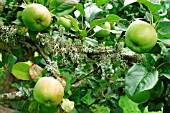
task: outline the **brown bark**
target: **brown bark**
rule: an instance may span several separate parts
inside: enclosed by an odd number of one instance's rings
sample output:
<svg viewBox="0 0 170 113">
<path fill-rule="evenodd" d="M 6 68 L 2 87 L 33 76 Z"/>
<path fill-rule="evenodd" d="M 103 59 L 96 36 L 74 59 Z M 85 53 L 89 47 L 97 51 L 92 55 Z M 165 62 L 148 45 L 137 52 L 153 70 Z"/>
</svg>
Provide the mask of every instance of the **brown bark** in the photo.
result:
<svg viewBox="0 0 170 113">
<path fill-rule="evenodd" d="M 3 106 L 0 106 L 0 113 L 9 113 L 14 112 L 14 110 Z"/>
</svg>

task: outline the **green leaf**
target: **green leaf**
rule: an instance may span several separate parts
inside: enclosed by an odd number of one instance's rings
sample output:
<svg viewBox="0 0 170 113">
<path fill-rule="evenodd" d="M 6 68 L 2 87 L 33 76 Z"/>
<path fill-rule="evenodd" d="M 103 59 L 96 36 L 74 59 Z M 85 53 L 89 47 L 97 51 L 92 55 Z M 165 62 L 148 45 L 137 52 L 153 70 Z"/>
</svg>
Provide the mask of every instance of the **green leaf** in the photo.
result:
<svg viewBox="0 0 170 113">
<path fill-rule="evenodd" d="M 86 21 L 90 22 L 91 21 L 94 19 L 95 19 L 96 16 L 99 12 L 104 11 L 95 5 L 97 4 L 92 3 L 90 4 L 85 4 L 88 6 L 84 9 L 85 11 L 85 17 Z"/>
<path fill-rule="evenodd" d="M 30 65 L 24 62 L 19 62 L 15 64 L 14 64 L 12 68 L 12 73 L 17 79 L 24 80 L 30 80 L 30 78 L 29 69 Z"/>
<path fill-rule="evenodd" d="M 90 107 L 92 112 L 95 113 L 110 113 L 110 108 L 106 107 L 102 105 L 102 106 L 95 104 L 94 104 Z"/>
<path fill-rule="evenodd" d="M 75 108 L 70 112 L 68 113 L 78 113 L 78 112 Z"/>
<path fill-rule="evenodd" d="M 24 103 L 22 106 L 21 113 L 28 113 L 28 107 L 30 103 L 32 100 L 31 98 L 28 98 Z"/>
<path fill-rule="evenodd" d="M 95 100 L 91 97 L 91 94 L 92 90 L 90 89 L 88 89 L 87 94 L 83 97 L 81 99 L 82 102 L 88 105 L 92 104 Z"/>
<path fill-rule="evenodd" d="M 90 28 L 92 28 L 96 26 L 97 25 L 107 22 L 116 22 L 120 20 L 121 18 L 118 16 L 113 14 L 109 14 L 106 18 L 93 20 L 94 21 L 90 22 Z"/>
<path fill-rule="evenodd" d="M 158 34 L 159 33 L 162 35 L 166 35 L 170 34 L 169 28 L 170 30 L 170 24 L 168 27 L 167 25 L 163 27 L 158 30 Z"/>
<path fill-rule="evenodd" d="M 163 108 L 164 107 L 164 103 L 160 101 L 150 101 L 148 105 L 148 111 L 151 111 L 149 112 L 154 111 L 160 111 L 162 107 Z"/>
<path fill-rule="evenodd" d="M 89 108 L 83 105 L 78 105 L 77 108 L 78 113 L 90 113 L 92 112 L 88 109 Z"/>
<path fill-rule="evenodd" d="M 79 30 L 79 26 L 77 21 L 75 21 L 77 20 L 72 17 L 67 18 L 70 20 L 73 25 L 75 29 L 75 31 L 78 31 Z"/>
<path fill-rule="evenodd" d="M 155 2 L 151 1 L 153 2 L 151 2 L 147 0 L 137 0 L 137 2 L 141 3 L 148 7 L 149 11 L 153 14 L 157 12 L 159 9 L 160 11 L 161 5 L 162 4 Z"/>
<path fill-rule="evenodd" d="M 80 30 L 80 34 L 82 37 L 86 37 L 87 35 L 87 31 L 85 30 Z"/>
<path fill-rule="evenodd" d="M 161 53 L 162 55 L 166 55 L 168 52 L 168 50 L 163 42 L 158 42 L 158 43 L 161 48 Z"/>
<path fill-rule="evenodd" d="M 30 39 L 35 40 L 38 34 L 38 32 L 29 30 L 28 31 Z"/>
<path fill-rule="evenodd" d="M 137 0 L 125 0 L 124 2 L 124 6 L 126 6 L 135 2 L 137 2 Z"/>
<path fill-rule="evenodd" d="M 45 4 L 45 0 L 39 0 L 40 5 L 41 4 Z"/>
<path fill-rule="evenodd" d="M 69 91 L 71 87 L 72 80 L 72 76 L 70 76 L 71 74 L 67 71 L 61 70 L 60 73 L 62 75 L 65 77 L 66 77 L 66 84 L 65 91 Z"/>
<path fill-rule="evenodd" d="M 144 54 L 144 64 L 148 70 L 151 70 L 153 65 L 155 64 L 155 60 L 153 56 L 150 54 Z"/>
<path fill-rule="evenodd" d="M 170 39 L 160 39 L 165 45 L 170 46 Z"/>
<path fill-rule="evenodd" d="M 9 70 L 9 72 L 12 72 L 12 67 L 15 63 L 17 61 L 17 57 L 11 54 L 8 58 Z"/>
<path fill-rule="evenodd" d="M 165 76 L 166 78 L 170 79 L 170 67 L 169 69 L 170 65 L 169 63 L 166 63 L 164 64 L 160 67 L 158 68 L 162 70 L 160 74 L 161 75 Z"/>
<path fill-rule="evenodd" d="M 170 30 L 169 32 L 170 26 L 170 21 L 161 21 L 157 26 L 157 30 L 158 34 L 164 36 L 162 37 L 170 38 Z"/>
<path fill-rule="evenodd" d="M 23 84 L 18 83 L 15 83 L 11 84 L 11 86 L 19 89 L 19 91 L 20 91 L 24 94 L 29 97 L 31 95 L 28 89 L 26 88 L 25 87 Z"/>
<path fill-rule="evenodd" d="M 34 113 L 38 112 L 38 103 L 34 100 L 30 102 L 28 106 L 28 110 L 30 113 Z"/>
<path fill-rule="evenodd" d="M 70 13 L 74 10 L 74 6 L 73 8 L 71 8 L 58 12 L 60 11 L 54 10 L 54 12 L 57 16 L 61 16 L 68 15 Z"/>
<path fill-rule="evenodd" d="M 169 50 L 165 57 L 166 62 L 170 64 L 170 50 Z"/>
<path fill-rule="evenodd" d="M 152 89 L 156 84 L 158 81 L 158 72 L 157 70 L 153 70 L 149 72 L 148 72 L 146 68 L 140 64 L 136 64 L 132 66 L 128 71 L 125 78 L 125 88 L 128 92 L 129 94 L 133 96 L 135 93 L 139 93 L 143 91 Z"/>
<path fill-rule="evenodd" d="M 123 113 L 141 113 L 139 109 L 138 108 L 138 104 L 132 101 L 126 96 L 121 96 L 119 101 L 119 105 L 122 107 L 123 111 Z"/>
<path fill-rule="evenodd" d="M 0 67 L 4 66 L 7 62 L 8 64 L 8 58 L 6 54 L 6 52 L 1 52 L 1 58 L 2 60 L 0 62 Z"/>
<path fill-rule="evenodd" d="M 108 83 L 108 81 L 104 80 L 97 80 L 97 81 L 100 85 L 101 88 L 106 88 L 106 87 Z"/>
<path fill-rule="evenodd" d="M 68 14 L 73 11 L 75 5 L 78 4 L 79 1 L 75 0 L 65 0 L 61 1 L 57 0 L 53 0 L 50 2 L 50 6 L 49 9 L 58 15 L 60 15 L 60 16 Z"/>
<path fill-rule="evenodd" d="M 82 16 L 85 16 L 85 12 L 82 4 L 78 3 L 80 4 L 78 4 L 75 6 L 78 11 L 79 11 Z"/>
<path fill-rule="evenodd" d="M 107 2 L 111 0 L 97 0 L 96 3 L 98 7 L 107 3 L 109 3 Z"/>
<path fill-rule="evenodd" d="M 69 100 L 75 101 L 74 102 L 76 106 L 80 101 L 80 96 L 81 92 L 80 88 L 79 88 L 75 90 L 69 98 Z"/>
<path fill-rule="evenodd" d="M 85 44 L 88 44 L 92 46 L 93 47 L 99 46 L 98 45 L 98 41 L 97 41 L 94 39 L 93 39 L 86 37 L 84 41 Z"/>
</svg>

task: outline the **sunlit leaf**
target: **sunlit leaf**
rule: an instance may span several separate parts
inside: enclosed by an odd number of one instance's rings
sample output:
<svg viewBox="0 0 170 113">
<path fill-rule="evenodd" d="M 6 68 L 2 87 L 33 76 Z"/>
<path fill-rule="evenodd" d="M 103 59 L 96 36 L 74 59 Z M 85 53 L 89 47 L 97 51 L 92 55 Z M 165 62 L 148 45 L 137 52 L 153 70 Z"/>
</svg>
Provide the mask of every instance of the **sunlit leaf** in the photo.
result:
<svg viewBox="0 0 170 113">
<path fill-rule="evenodd" d="M 92 104 L 95 100 L 93 99 L 91 95 L 92 91 L 91 89 L 88 89 L 87 94 L 83 97 L 81 99 L 82 102 L 88 105 Z"/>
<path fill-rule="evenodd" d="M 97 4 L 90 3 L 92 4 L 87 4 L 86 3 L 87 7 L 85 7 L 84 11 L 85 9 L 85 15 L 86 21 L 90 22 L 91 21 L 94 19 L 95 19 L 96 15 L 103 10 L 101 9 L 100 8 L 95 5 Z"/>
<path fill-rule="evenodd" d="M 152 14 L 156 13 L 159 9 L 160 11 L 161 5 L 159 1 L 159 4 L 156 0 L 156 2 L 145 0 L 137 0 L 137 2 L 141 3 L 147 6 Z"/>
<path fill-rule="evenodd" d="M 96 0 L 97 7 L 98 6 L 100 6 L 105 4 L 110 0 Z"/>
<path fill-rule="evenodd" d="M 24 62 L 19 62 L 15 64 L 14 64 L 12 68 L 12 73 L 17 79 L 24 80 L 30 80 L 31 78 L 30 79 L 29 68 L 31 66 Z"/>
<path fill-rule="evenodd" d="M 98 45 L 98 41 L 97 41 L 94 39 L 93 39 L 86 37 L 84 41 L 85 44 L 88 44 L 92 46 L 92 47 L 96 47 Z"/>
<path fill-rule="evenodd" d="M 109 14 L 106 18 L 93 20 L 94 21 L 90 22 L 90 27 L 92 28 L 96 26 L 97 25 L 101 24 L 105 22 L 116 22 L 120 20 L 121 18 L 118 16 L 113 14 Z"/>
<path fill-rule="evenodd" d="M 85 12 L 83 6 L 83 4 L 78 4 L 75 6 L 77 10 L 81 13 L 82 16 L 85 16 Z"/>
<path fill-rule="evenodd" d="M 79 0 L 67 0 L 60 2 L 62 1 L 52 0 L 50 3 L 50 8 L 49 6 L 50 11 L 51 11 L 57 15 L 61 16 L 64 15 L 68 14 L 73 11 L 75 5 L 78 4 Z"/>
<path fill-rule="evenodd" d="M 124 2 L 124 6 L 126 6 L 133 3 L 137 1 L 138 0 L 125 0 Z"/>
<path fill-rule="evenodd" d="M 75 31 L 78 31 L 79 29 L 78 23 L 75 18 L 71 17 L 67 18 L 70 20 L 73 25 L 75 29 Z"/>
<path fill-rule="evenodd" d="M 147 6 L 149 9 L 151 13 L 155 13 L 159 10 L 160 10 L 161 7 L 160 2 L 159 0 L 149 0 L 151 1 L 147 0 L 125 0 L 124 2 L 124 6 L 126 6 L 135 2 L 138 2 L 143 4 Z"/>
<path fill-rule="evenodd" d="M 91 107 L 91 109 L 93 112 L 94 113 L 110 113 L 110 108 L 108 107 L 106 107 L 102 105 L 102 106 L 95 104 L 94 103 Z"/>
<path fill-rule="evenodd" d="M 157 27 L 157 30 L 159 34 L 165 36 L 163 37 L 169 38 L 170 38 L 170 37 L 166 37 L 168 35 L 170 35 L 170 30 L 169 32 L 170 26 L 170 21 L 163 21 L 159 23 Z"/>
<path fill-rule="evenodd" d="M 152 89 L 156 84 L 158 81 L 158 72 L 157 70 L 153 70 L 149 72 L 145 67 L 140 64 L 136 64 L 134 65 L 129 69 L 127 74 L 125 78 L 125 88 L 128 92 L 131 95 L 135 95 L 133 94 L 139 93 L 143 91 Z"/>
</svg>

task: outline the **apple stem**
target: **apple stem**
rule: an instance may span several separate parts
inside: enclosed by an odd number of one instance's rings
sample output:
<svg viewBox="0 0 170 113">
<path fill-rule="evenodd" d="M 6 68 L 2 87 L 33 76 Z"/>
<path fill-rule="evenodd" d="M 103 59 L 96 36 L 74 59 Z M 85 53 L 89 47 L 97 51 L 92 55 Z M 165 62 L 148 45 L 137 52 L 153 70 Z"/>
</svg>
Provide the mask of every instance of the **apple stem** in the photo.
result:
<svg viewBox="0 0 170 113">
<path fill-rule="evenodd" d="M 150 24 L 153 25 L 153 15 L 150 11 Z"/>
<path fill-rule="evenodd" d="M 36 21 L 37 24 L 40 24 L 41 22 L 38 18 Z"/>
</svg>

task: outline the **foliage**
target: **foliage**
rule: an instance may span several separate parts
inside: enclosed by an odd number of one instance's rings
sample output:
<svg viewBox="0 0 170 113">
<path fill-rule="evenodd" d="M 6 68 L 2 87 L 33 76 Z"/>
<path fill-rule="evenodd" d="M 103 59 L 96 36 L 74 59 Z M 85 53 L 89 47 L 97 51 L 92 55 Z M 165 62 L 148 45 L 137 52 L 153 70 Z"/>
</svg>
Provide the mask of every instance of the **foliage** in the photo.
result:
<svg viewBox="0 0 170 113">
<path fill-rule="evenodd" d="M 122 96 L 126 95 L 125 90 L 132 96 L 143 91 L 151 91 L 151 95 L 157 94 L 159 89 L 157 84 L 163 84 L 163 89 L 158 97 L 151 98 L 146 102 L 137 105 L 142 112 L 146 107 L 150 111 L 158 111 L 163 110 L 164 113 L 168 112 L 168 109 L 170 105 L 170 80 L 170 59 L 169 43 L 170 34 L 169 30 L 170 22 L 170 2 L 167 0 L 79 0 L 61 0 L 57 3 L 53 0 L 0 0 L 0 50 L 1 54 L 0 65 L 0 76 L 4 81 L 6 76 L 11 77 L 15 76 L 15 81 L 11 85 L 28 97 L 25 101 L 22 97 L 22 106 L 19 110 L 16 106 L 12 107 L 22 113 L 36 113 L 41 112 L 41 105 L 35 101 L 32 90 L 39 78 L 47 76 L 52 76 L 60 81 L 64 88 L 64 99 L 68 99 L 69 102 L 74 102 L 74 108 L 71 112 L 65 107 L 72 108 L 72 106 L 66 106 L 62 107 L 63 103 L 56 107 L 56 112 L 66 112 L 67 110 L 71 113 L 121 113 L 125 110 L 119 100 Z M 127 48 L 124 39 L 127 28 L 135 19 L 140 19 L 147 22 L 155 28 L 158 36 L 158 40 L 156 45 L 150 52 L 139 54 Z M 50 26 L 39 32 L 28 29 L 23 22 L 22 18 L 22 12 L 27 5 L 33 3 L 38 3 L 47 7 L 51 13 L 52 19 Z M 99 26 L 104 22 L 109 22 L 111 26 L 108 36 L 98 38 L 94 35 L 101 30 L 106 30 Z M 72 24 L 70 30 L 68 30 L 63 26 L 57 24 L 57 21 L 61 16 L 69 20 Z M 0 100 L 3 100 L 2 96 L 0 94 Z M 36 80 L 31 80 L 37 76 Z"/>
</svg>

